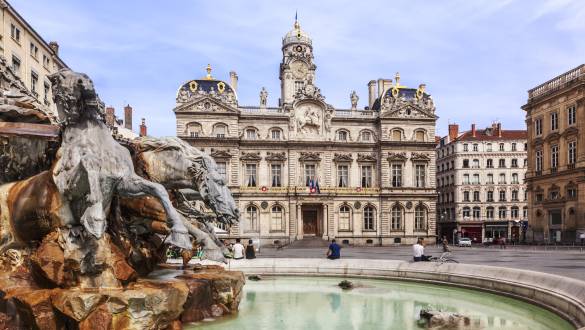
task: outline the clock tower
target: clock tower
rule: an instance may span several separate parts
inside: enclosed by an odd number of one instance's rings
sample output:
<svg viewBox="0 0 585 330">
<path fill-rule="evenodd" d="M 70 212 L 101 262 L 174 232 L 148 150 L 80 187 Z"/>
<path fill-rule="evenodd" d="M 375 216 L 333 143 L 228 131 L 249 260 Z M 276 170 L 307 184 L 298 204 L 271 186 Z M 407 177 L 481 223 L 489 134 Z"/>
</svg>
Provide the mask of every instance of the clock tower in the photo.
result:
<svg viewBox="0 0 585 330">
<path fill-rule="evenodd" d="M 293 29 L 287 33 L 283 39 L 282 44 L 283 59 L 280 65 L 281 94 L 280 105 L 290 104 L 294 101 L 296 92 L 309 84 L 314 84 L 315 72 L 316 67 L 313 61 L 313 56 L 312 41 L 308 34 L 301 29 L 299 21 L 295 19 Z"/>
</svg>

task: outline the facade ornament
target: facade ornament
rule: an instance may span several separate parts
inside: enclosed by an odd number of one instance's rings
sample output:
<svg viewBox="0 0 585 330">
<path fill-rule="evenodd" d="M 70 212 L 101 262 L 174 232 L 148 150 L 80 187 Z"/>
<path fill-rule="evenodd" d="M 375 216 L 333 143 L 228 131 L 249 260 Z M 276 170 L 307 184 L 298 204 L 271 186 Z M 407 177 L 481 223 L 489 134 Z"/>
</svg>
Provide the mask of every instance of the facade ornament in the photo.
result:
<svg viewBox="0 0 585 330">
<path fill-rule="evenodd" d="M 232 157 L 232 156 L 229 152 L 229 150 L 216 150 L 212 149 L 210 155 L 215 159 L 227 159 Z"/>
<path fill-rule="evenodd" d="M 267 156 L 264 158 L 268 161 L 285 161 L 287 160 L 286 153 L 284 152 L 267 152 Z"/>
<path fill-rule="evenodd" d="M 260 152 L 242 152 L 242 155 L 240 156 L 240 160 L 249 161 L 253 161 L 257 162 L 261 161 L 262 157 L 260 156 Z"/>
<path fill-rule="evenodd" d="M 260 108 L 266 108 L 267 106 L 267 101 L 268 93 L 264 86 L 261 90 L 260 93 Z"/>
<path fill-rule="evenodd" d="M 431 160 L 431 159 L 428 155 L 421 153 L 412 153 L 411 156 L 411 160 L 416 161 L 423 161 L 427 162 Z"/>
<path fill-rule="evenodd" d="M 303 87 L 304 88 L 299 89 L 295 95 L 295 99 L 298 100 L 313 99 L 321 101 L 325 101 L 325 98 L 321 93 L 320 89 L 315 86 L 312 82 L 309 81 L 308 84 Z"/>
<path fill-rule="evenodd" d="M 351 106 L 351 110 L 357 110 L 357 105 L 359 100 L 359 96 L 357 94 L 355 90 L 350 94 Z"/>
<path fill-rule="evenodd" d="M 335 153 L 333 159 L 334 162 L 352 162 L 353 160 L 351 154 L 345 154 Z"/>
<path fill-rule="evenodd" d="M 401 161 L 403 162 L 407 160 L 407 157 L 405 152 L 389 152 L 388 155 L 388 160 L 391 161 Z"/>
<path fill-rule="evenodd" d="M 189 99 L 189 93 L 186 88 L 185 89 L 184 87 L 180 89 L 179 94 L 177 97 L 177 102 L 180 103 L 184 103 L 188 101 Z"/>
<path fill-rule="evenodd" d="M 299 161 L 304 161 L 302 162 L 311 161 L 321 161 L 321 158 L 319 153 L 315 152 L 301 152 L 300 154 Z"/>
<path fill-rule="evenodd" d="M 373 154 L 359 153 L 357 157 L 357 162 L 377 162 L 377 158 L 375 154 Z"/>
</svg>

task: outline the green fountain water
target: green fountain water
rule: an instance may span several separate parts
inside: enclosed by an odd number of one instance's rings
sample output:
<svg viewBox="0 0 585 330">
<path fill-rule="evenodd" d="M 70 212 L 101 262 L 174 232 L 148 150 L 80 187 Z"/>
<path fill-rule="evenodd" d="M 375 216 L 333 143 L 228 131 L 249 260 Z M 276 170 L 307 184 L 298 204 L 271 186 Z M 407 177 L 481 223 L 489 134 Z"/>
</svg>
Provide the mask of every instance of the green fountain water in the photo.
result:
<svg viewBox="0 0 585 330">
<path fill-rule="evenodd" d="M 406 282 L 379 280 L 349 279 L 359 287 L 345 291 L 336 286 L 342 280 L 338 278 L 293 277 L 270 277 L 257 282 L 248 281 L 244 288 L 244 297 L 240 305 L 239 315 L 219 320 L 208 320 L 188 326 L 185 329 L 374 329 L 397 329 L 404 330 L 425 328 L 418 320 L 420 309 L 428 309 L 457 312 L 471 317 L 471 329 L 503 329 L 526 330 L 552 329 L 556 330 L 575 329 L 569 323 L 553 313 L 525 302 L 493 294 L 444 286 Z"/>
</svg>

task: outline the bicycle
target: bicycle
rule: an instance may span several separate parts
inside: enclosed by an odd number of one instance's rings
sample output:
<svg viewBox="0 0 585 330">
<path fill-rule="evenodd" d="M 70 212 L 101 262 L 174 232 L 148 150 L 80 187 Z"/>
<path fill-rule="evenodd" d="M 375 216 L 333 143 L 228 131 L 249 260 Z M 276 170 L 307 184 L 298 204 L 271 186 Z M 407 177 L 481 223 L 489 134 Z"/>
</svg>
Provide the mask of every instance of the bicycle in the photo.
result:
<svg viewBox="0 0 585 330">
<path fill-rule="evenodd" d="M 440 257 L 431 257 L 427 260 L 430 261 L 440 263 L 460 263 L 452 256 L 451 252 L 443 252 Z"/>
</svg>

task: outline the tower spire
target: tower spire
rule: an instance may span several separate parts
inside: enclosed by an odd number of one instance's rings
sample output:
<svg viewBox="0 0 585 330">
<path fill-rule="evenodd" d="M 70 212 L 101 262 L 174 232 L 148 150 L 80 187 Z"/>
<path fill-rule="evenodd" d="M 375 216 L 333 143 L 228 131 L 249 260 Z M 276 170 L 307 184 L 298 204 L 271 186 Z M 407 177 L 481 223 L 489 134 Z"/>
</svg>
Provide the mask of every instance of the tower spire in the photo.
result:
<svg viewBox="0 0 585 330">
<path fill-rule="evenodd" d="M 298 12 L 296 9 L 295 13 L 295 17 L 294 28 L 298 30 L 300 27 L 300 25 L 298 21 Z"/>
</svg>

